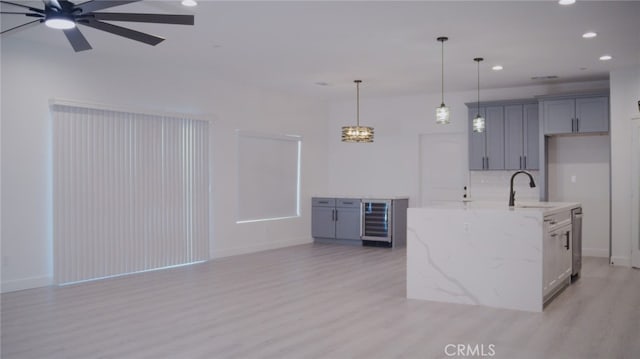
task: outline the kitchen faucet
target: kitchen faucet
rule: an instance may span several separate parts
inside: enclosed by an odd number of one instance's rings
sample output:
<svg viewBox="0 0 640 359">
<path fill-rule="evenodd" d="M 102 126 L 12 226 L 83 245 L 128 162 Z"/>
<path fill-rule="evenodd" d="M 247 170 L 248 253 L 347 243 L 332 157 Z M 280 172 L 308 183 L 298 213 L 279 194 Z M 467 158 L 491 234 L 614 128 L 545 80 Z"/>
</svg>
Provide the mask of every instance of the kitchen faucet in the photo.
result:
<svg viewBox="0 0 640 359">
<path fill-rule="evenodd" d="M 509 207 L 514 207 L 515 205 L 515 192 L 513 188 L 514 183 L 514 179 L 518 174 L 523 173 L 525 174 L 529 177 L 530 181 L 529 185 L 532 188 L 536 187 L 533 177 L 530 173 L 526 171 L 521 170 L 516 172 L 511 176 L 510 183 L 510 192 L 509 203 Z"/>
</svg>

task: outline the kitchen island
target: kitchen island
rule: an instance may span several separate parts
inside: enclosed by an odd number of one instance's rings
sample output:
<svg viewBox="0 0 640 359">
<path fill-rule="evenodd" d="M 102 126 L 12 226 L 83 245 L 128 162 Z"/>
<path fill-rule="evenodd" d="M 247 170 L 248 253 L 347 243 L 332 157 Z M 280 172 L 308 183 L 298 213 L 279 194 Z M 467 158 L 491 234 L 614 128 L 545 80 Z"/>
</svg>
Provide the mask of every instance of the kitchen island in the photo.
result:
<svg viewBox="0 0 640 359">
<path fill-rule="evenodd" d="M 580 203 L 539 202 L 518 204 L 514 209 L 501 202 L 467 202 L 436 205 L 423 208 L 408 208 L 407 251 L 407 298 L 495 307 L 538 312 L 543 310 L 544 305 L 570 283 L 571 271 L 571 209 L 580 207 Z"/>
</svg>

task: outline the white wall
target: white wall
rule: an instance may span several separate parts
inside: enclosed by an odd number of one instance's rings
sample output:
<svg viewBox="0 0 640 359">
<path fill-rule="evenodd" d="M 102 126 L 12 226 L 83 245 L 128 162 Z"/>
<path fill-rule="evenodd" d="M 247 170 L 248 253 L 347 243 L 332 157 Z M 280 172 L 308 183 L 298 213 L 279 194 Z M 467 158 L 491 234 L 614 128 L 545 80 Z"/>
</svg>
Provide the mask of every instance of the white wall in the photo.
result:
<svg viewBox="0 0 640 359">
<path fill-rule="evenodd" d="M 440 94 L 425 94 L 388 98 L 368 98 L 366 90 L 368 86 L 373 87 L 376 83 L 368 83 L 365 78 L 360 93 L 360 117 L 361 125 L 375 127 L 375 142 L 370 144 L 340 143 L 340 126 L 355 124 L 355 100 L 331 104 L 328 123 L 329 145 L 329 179 L 328 194 L 358 194 L 375 196 L 396 195 L 410 195 L 410 206 L 420 206 L 419 180 L 420 176 L 419 161 L 419 139 L 421 134 L 448 132 L 467 132 L 468 116 L 465 103 L 476 101 L 477 91 L 458 92 L 445 94 L 445 103 L 452 108 L 452 123 L 445 126 L 435 124 L 434 116 L 435 108 L 441 103 Z M 531 98 L 539 95 L 574 92 L 608 88 L 608 81 L 532 86 L 528 87 L 481 90 L 481 101 Z M 508 178 L 502 170 L 498 172 L 488 181 L 484 182 L 488 187 L 484 188 L 481 176 L 472 176 L 471 196 L 484 195 L 483 200 L 498 187 L 507 188 L 504 195 L 500 196 L 495 200 L 508 200 Z M 468 161 L 467 157 L 454 159 L 449 153 L 442 153 L 442 161 Z M 524 194 L 530 192 L 518 190 Z"/>
<path fill-rule="evenodd" d="M 52 264 L 50 156 L 51 132 L 48 103 L 53 98 L 100 104 L 133 110 L 195 114 L 213 119 L 213 172 L 214 226 L 210 257 L 219 257 L 301 243 L 310 242 L 310 194 L 326 190 L 327 111 L 323 104 L 221 81 L 206 73 L 133 62 L 105 61 L 96 50 L 76 54 L 66 48 L 45 48 L 24 43 L 2 43 L 1 67 L 2 73 L 1 148 L 2 160 L 2 218 L 2 290 L 7 291 L 46 285 L 51 282 Z M 301 218 L 276 221 L 236 224 L 236 129 L 303 135 L 302 156 Z"/>
<path fill-rule="evenodd" d="M 609 257 L 610 231 L 610 135 L 594 135 L 592 136 L 554 136 L 547 139 L 548 173 L 548 196 L 550 201 L 570 202 L 572 201 L 581 202 L 584 215 L 582 241 L 583 256 Z"/>
<path fill-rule="evenodd" d="M 612 262 L 617 265 L 630 266 L 631 232 L 631 195 L 632 187 L 631 180 L 632 176 L 631 169 L 631 135 L 632 123 L 631 119 L 640 117 L 637 102 L 640 98 L 640 67 L 631 68 L 611 72 L 610 77 L 611 87 L 610 91 L 611 117 L 611 149 L 612 219 Z"/>
</svg>

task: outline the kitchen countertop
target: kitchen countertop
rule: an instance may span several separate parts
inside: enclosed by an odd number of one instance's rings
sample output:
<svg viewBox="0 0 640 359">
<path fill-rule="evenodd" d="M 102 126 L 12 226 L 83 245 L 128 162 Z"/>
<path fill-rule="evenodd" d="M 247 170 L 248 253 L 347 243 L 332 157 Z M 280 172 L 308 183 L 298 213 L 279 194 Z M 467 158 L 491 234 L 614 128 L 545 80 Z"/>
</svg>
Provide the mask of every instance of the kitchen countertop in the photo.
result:
<svg viewBox="0 0 640 359">
<path fill-rule="evenodd" d="M 359 196 L 351 194 L 347 195 L 313 195 L 312 198 L 331 198 L 354 199 L 374 200 L 378 199 L 383 200 L 389 199 L 393 200 L 404 199 L 409 199 L 409 196 L 370 196 L 372 195 Z"/>
<path fill-rule="evenodd" d="M 516 202 L 516 208 L 509 208 L 506 202 L 479 202 L 437 203 L 424 207 L 408 208 L 407 248 L 407 298 L 541 312 L 544 306 L 543 289 L 543 258 L 544 216 L 581 206 L 576 202 Z"/>
<path fill-rule="evenodd" d="M 424 208 L 450 210 L 486 211 L 509 211 L 519 213 L 540 213 L 544 215 L 552 214 L 581 206 L 579 202 L 532 202 L 528 201 L 520 202 L 516 201 L 515 207 L 510 208 L 506 202 L 498 201 L 468 201 L 464 202 L 447 202 L 433 203 L 423 207 L 414 207 L 417 208 Z"/>
</svg>

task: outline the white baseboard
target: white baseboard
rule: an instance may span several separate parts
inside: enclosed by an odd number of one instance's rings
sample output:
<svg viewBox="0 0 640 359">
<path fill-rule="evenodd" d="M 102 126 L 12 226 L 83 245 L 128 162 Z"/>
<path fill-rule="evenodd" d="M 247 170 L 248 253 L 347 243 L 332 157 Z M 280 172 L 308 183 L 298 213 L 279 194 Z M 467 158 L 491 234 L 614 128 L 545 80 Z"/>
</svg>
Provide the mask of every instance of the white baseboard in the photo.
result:
<svg viewBox="0 0 640 359">
<path fill-rule="evenodd" d="M 583 247 L 582 250 L 582 255 L 588 257 L 599 257 L 608 258 L 609 256 L 609 250 L 607 249 L 591 248 L 587 248 Z"/>
<path fill-rule="evenodd" d="M 35 288 L 47 286 L 52 285 L 53 281 L 52 277 L 45 276 L 41 277 L 33 277 L 24 279 L 7 281 L 3 281 L 1 285 L 1 292 L 4 293 L 22 290 Z"/>
<path fill-rule="evenodd" d="M 629 257 L 611 257 L 611 264 L 615 266 L 630 267 L 631 267 L 631 258 Z"/>
<path fill-rule="evenodd" d="M 264 243 L 259 244 L 245 247 L 240 247 L 220 249 L 216 249 L 214 248 L 211 254 L 212 259 L 225 257 L 243 254 L 253 253 L 267 250 L 287 247 L 297 245 L 311 243 L 313 239 L 305 237 L 291 240 L 287 240 Z"/>
</svg>

